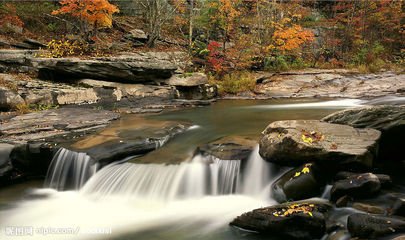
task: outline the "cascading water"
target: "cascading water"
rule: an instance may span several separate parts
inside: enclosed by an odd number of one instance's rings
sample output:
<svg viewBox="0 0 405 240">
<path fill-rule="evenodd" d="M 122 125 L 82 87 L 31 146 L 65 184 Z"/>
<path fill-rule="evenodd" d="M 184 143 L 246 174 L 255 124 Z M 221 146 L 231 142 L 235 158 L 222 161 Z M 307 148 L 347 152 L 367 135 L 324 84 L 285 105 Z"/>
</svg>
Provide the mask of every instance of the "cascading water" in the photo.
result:
<svg viewBox="0 0 405 240">
<path fill-rule="evenodd" d="M 95 194 L 101 196 L 117 195 L 131 197 L 138 197 L 151 199 L 170 200 L 183 198 L 186 199 L 202 197 L 206 195 L 218 195 L 231 194 L 236 191 L 240 169 L 240 160 L 221 160 L 214 158 L 197 155 L 189 162 L 174 165 L 154 164 L 137 164 L 127 163 L 110 165 L 101 170 L 93 177 L 89 181 L 81 191 L 84 194 Z"/>
<path fill-rule="evenodd" d="M 49 168 L 47 174 L 44 185 L 46 187 L 53 188 L 58 190 L 75 189 L 80 189 L 86 182 L 97 170 L 97 165 L 93 163 L 91 157 L 84 153 L 77 152 L 69 150 L 64 148 L 60 148 L 54 156 L 52 160 Z"/>
</svg>

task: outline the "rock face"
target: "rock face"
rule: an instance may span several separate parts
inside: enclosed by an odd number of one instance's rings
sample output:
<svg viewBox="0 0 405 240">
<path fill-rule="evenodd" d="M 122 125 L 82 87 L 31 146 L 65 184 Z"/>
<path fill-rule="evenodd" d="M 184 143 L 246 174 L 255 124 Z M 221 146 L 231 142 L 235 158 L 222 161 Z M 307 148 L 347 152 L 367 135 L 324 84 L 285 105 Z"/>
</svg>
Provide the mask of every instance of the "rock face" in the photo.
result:
<svg viewBox="0 0 405 240">
<path fill-rule="evenodd" d="M 378 192 L 381 188 L 381 184 L 377 176 L 371 173 L 366 173 L 362 174 L 356 175 L 351 176 L 346 179 L 335 182 L 331 190 L 331 200 L 335 201 L 341 197 L 347 195 L 356 198 L 360 198 L 372 196 Z"/>
<path fill-rule="evenodd" d="M 292 120 L 290 121 L 279 121 L 271 123 L 262 133 L 262 137 L 260 141 L 260 154 L 265 160 L 283 165 L 297 165 L 312 161 L 318 162 L 321 165 L 325 164 L 329 166 L 337 165 L 342 166 L 346 165 L 350 166 L 371 167 L 377 147 L 377 142 L 380 136 L 380 131 L 372 129 L 356 129 L 349 126 L 325 123 L 317 120 Z"/>
<path fill-rule="evenodd" d="M 322 119 L 323 121 L 332 123 L 345 124 L 358 128 L 374 128 L 383 132 L 380 141 L 380 150 L 377 158 L 382 161 L 395 161 L 397 162 L 405 160 L 405 155 L 402 149 L 403 145 L 403 139 L 405 139 L 405 106 L 369 106 L 358 108 L 350 109 L 334 113 Z"/>
<path fill-rule="evenodd" d="M 246 230 L 253 231 L 263 234 L 279 235 L 294 239 L 316 239 L 321 238 L 324 234 L 326 229 L 325 216 L 330 207 L 329 205 L 315 202 L 294 202 L 263 208 L 253 210 L 235 218 L 235 219 L 229 224 Z"/>
<path fill-rule="evenodd" d="M 349 216 L 347 224 L 348 229 L 352 236 L 352 237 L 356 237 L 368 239 L 373 239 L 389 235 L 401 233 L 405 232 L 405 221 L 401 218 L 397 218 L 380 216 L 357 213 Z"/>
<path fill-rule="evenodd" d="M 272 194 L 275 199 L 280 203 L 288 201 L 300 200 L 313 197 L 320 196 L 323 185 L 319 170 L 314 164 L 308 163 L 310 164 L 305 164 L 300 167 L 293 169 L 282 176 L 272 185 Z"/>
<path fill-rule="evenodd" d="M 48 59 L 42 58 L 31 59 L 32 65 L 40 71 L 40 77 L 47 79 L 52 79 L 56 80 L 64 77 L 76 79 L 85 78 L 90 78 L 104 80 L 128 82 L 135 83 L 156 81 L 162 79 L 170 78 L 180 65 L 176 63 L 176 59 L 183 57 L 182 53 L 171 53 L 155 52 L 153 53 L 130 53 L 116 57 L 109 57 L 86 60 L 71 58 Z"/>
</svg>

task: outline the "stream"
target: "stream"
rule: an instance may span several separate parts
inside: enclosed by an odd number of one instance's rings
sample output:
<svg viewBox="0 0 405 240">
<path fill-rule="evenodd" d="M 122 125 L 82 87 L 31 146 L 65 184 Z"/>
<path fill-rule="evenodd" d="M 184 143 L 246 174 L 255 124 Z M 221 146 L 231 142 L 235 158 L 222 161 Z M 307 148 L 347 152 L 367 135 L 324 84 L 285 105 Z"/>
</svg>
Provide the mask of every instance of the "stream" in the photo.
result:
<svg viewBox="0 0 405 240">
<path fill-rule="evenodd" d="M 40 187 L 38 181 L 8 187 L 0 190 L 0 239 L 146 239 L 150 240 L 183 239 L 203 240 L 214 239 L 260 239 L 257 235 L 229 227 L 229 222 L 237 216 L 250 210 L 275 204 L 269 193 L 271 183 L 289 168 L 277 167 L 263 160 L 258 153 L 258 147 L 252 152 L 246 165 L 243 169 L 239 160 L 218 160 L 194 154 L 196 147 L 227 136 L 244 136 L 258 141 L 262 130 L 271 122 L 279 120 L 302 119 L 319 119 L 338 110 L 362 105 L 388 103 L 399 99 L 386 98 L 377 100 L 365 101 L 352 99 L 315 101 L 311 100 L 222 100 L 210 106 L 174 111 L 167 111 L 160 114 L 147 116 L 145 120 L 162 121 L 181 121 L 191 123 L 191 127 L 185 132 L 175 137 L 159 149 L 140 157 L 129 156 L 124 161 L 113 163 L 97 171 L 92 172 L 87 182 L 80 181 L 81 188 L 77 191 L 58 191 L 54 189 Z M 111 126 L 117 129 L 133 124 L 135 116 L 127 115 Z M 348 210 L 343 208 L 335 213 L 338 219 L 342 220 Z M 47 178 L 48 185 L 52 186 L 52 179 Z M 80 159 L 87 159 L 85 155 L 80 155 Z M 56 173 L 52 173 L 54 177 L 61 177 Z M 62 161 L 67 157 L 61 157 Z"/>
</svg>

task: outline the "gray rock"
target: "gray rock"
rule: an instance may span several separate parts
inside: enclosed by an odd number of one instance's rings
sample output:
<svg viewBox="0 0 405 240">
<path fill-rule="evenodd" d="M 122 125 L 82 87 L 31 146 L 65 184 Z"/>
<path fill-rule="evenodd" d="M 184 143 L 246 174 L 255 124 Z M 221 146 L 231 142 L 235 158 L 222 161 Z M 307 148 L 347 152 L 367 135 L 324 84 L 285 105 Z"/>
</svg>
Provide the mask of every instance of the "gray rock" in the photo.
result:
<svg viewBox="0 0 405 240">
<path fill-rule="evenodd" d="M 381 187 L 381 184 L 377 176 L 371 173 L 363 173 L 365 174 L 353 175 L 346 179 L 335 182 L 331 190 L 331 200 L 335 201 L 344 196 L 347 195 L 354 198 L 363 198 L 372 196 L 379 192 Z"/>
<path fill-rule="evenodd" d="M 0 178 L 5 176 L 7 174 L 12 170 L 12 166 L 10 156 L 10 154 L 14 147 L 14 145 L 4 143 L 0 143 Z"/>
<path fill-rule="evenodd" d="M 207 100 L 212 99 L 218 96 L 218 91 L 217 86 L 208 84 L 203 84 L 205 85 L 201 85 L 193 87 L 186 87 L 178 86 L 176 87 L 177 91 L 177 98 L 191 100 Z"/>
<path fill-rule="evenodd" d="M 318 202 L 310 201 L 302 201 L 298 202 L 294 202 L 257 209 L 243 214 L 235 219 L 229 224 L 249 231 L 252 231 L 264 234 L 278 235 L 294 239 L 317 239 L 322 237 L 325 233 L 326 228 L 325 215 L 331 207 L 330 205 Z"/>
<path fill-rule="evenodd" d="M 9 109 L 14 109 L 19 105 L 25 104 L 25 102 L 23 98 L 15 92 L 11 90 L 4 87 L 0 87 L 0 109 L 4 109 L 8 110 Z"/>
<path fill-rule="evenodd" d="M 335 124 L 331 124 L 315 120 L 291 120 L 289 121 L 279 121 L 271 123 L 262 133 L 262 137 L 260 141 L 260 154 L 265 160 L 283 165 L 299 165 L 311 161 L 317 162 L 321 165 L 325 164 L 330 167 L 336 165 L 340 167 L 353 165 L 363 167 L 369 167 L 372 165 L 377 147 L 377 142 L 380 136 L 380 131 L 372 129 L 358 129 L 348 126 Z"/>
<path fill-rule="evenodd" d="M 66 135 L 73 132 L 77 133 L 89 131 L 103 127 L 113 120 L 119 118 L 119 114 L 110 111 L 78 108 L 61 108 L 59 109 L 46 110 L 44 111 L 31 113 L 14 117 L 7 121 L 2 123 L 0 127 L 0 133 L 4 142 L 12 142 L 25 143 L 28 141 L 39 140 L 60 135 Z"/>
<path fill-rule="evenodd" d="M 148 40 L 148 36 L 147 35 L 143 30 L 139 29 L 134 29 L 128 32 L 130 33 L 125 37 L 133 41 L 137 41 L 146 42 Z"/>
<path fill-rule="evenodd" d="M 347 224 L 348 229 L 352 237 L 357 237 L 367 239 L 373 239 L 377 238 L 405 232 L 405 221 L 401 218 L 388 217 L 373 215 L 357 213 L 349 216 Z"/>
<path fill-rule="evenodd" d="M 322 188 L 324 184 L 321 178 L 320 174 L 320 170 L 313 164 L 305 164 L 297 168 L 293 169 L 289 171 L 280 177 L 272 186 L 272 195 L 274 199 L 281 203 L 289 201 L 295 201 L 309 198 L 318 196 L 322 193 Z"/>
<path fill-rule="evenodd" d="M 208 77 L 203 73 L 193 73 L 187 74 L 189 73 L 186 73 L 182 74 L 178 74 L 174 75 L 169 79 L 166 82 L 167 84 L 172 86 L 189 87 L 193 87 L 201 85 L 208 84 Z"/>
<path fill-rule="evenodd" d="M 368 106 L 356 108 L 352 108 L 341 111 L 328 115 L 321 120 L 329 123 L 342 124 L 349 125 L 356 128 L 373 128 L 381 131 L 385 131 L 390 129 L 401 125 L 405 125 L 405 106 L 388 106 L 385 105 L 381 106 Z"/>
<path fill-rule="evenodd" d="M 382 135 L 380 141 L 380 149 L 378 155 L 378 159 L 382 162 L 392 161 L 399 162 L 405 160 L 405 153 L 403 150 L 403 140 L 405 137 L 405 106 L 368 106 L 365 107 L 350 109 L 334 113 L 322 119 L 324 121 L 332 123 L 345 124 L 355 127 L 362 128 L 374 128 L 382 131 Z"/>
<path fill-rule="evenodd" d="M 54 59 L 44 58 L 34 58 L 30 59 L 34 67 L 39 69 L 41 78 L 58 80 L 64 77 L 76 79 L 88 78 L 104 80 L 117 81 L 130 83 L 139 82 L 152 82 L 157 80 L 170 78 L 174 72 L 178 69 L 181 64 L 183 55 L 182 53 L 149 52 L 145 53 L 129 53 L 125 55 L 114 57 L 95 58 L 91 59 L 65 58 Z"/>
<path fill-rule="evenodd" d="M 36 40 L 28 38 L 25 38 L 23 42 L 31 45 L 36 47 L 37 49 L 40 48 L 45 48 L 48 46 Z"/>
<path fill-rule="evenodd" d="M 246 161 L 249 157 L 257 143 L 254 140 L 237 136 L 229 136 L 231 137 L 226 137 L 210 143 L 205 145 L 198 148 L 197 153 L 202 153 L 200 154 L 212 156 L 218 159 L 225 160 L 237 160 Z"/>
</svg>

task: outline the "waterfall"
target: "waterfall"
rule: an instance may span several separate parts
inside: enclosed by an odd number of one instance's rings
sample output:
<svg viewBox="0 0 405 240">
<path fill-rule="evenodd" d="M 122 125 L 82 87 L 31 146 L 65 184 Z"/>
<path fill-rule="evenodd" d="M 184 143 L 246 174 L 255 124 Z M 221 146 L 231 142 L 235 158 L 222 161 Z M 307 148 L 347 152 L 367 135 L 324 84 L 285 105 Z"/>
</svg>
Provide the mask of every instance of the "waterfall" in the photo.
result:
<svg viewBox="0 0 405 240">
<path fill-rule="evenodd" d="M 243 177 L 241 187 L 241 192 L 244 194 L 253 196 L 262 194 L 266 190 L 268 185 L 271 183 L 270 178 L 270 163 L 263 160 L 259 154 L 259 145 L 257 145 L 252 152 L 248 160 L 246 168 Z"/>
<path fill-rule="evenodd" d="M 92 158 L 85 153 L 76 152 L 64 148 L 60 148 L 54 156 L 48 169 L 48 170 L 44 185 L 47 187 L 53 188 L 58 190 L 75 189 L 80 189 L 92 175 L 96 172 L 97 168 L 96 164 L 92 163 Z"/>
<path fill-rule="evenodd" d="M 184 162 L 180 164 L 164 165 L 166 164 L 136 164 L 132 163 L 114 164 L 105 167 L 89 180 L 87 184 L 82 188 L 81 192 L 87 194 L 96 194 L 100 196 L 118 195 L 130 197 L 137 197 L 153 199 L 170 200 L 174 199 L 202 197 L 206 195 L 221 195 L 234 193 L 237 187 L 240 168 L 240 160 L 221 160 L 213 158 L 197 155 L 189 162 Z"/>
</svg>

